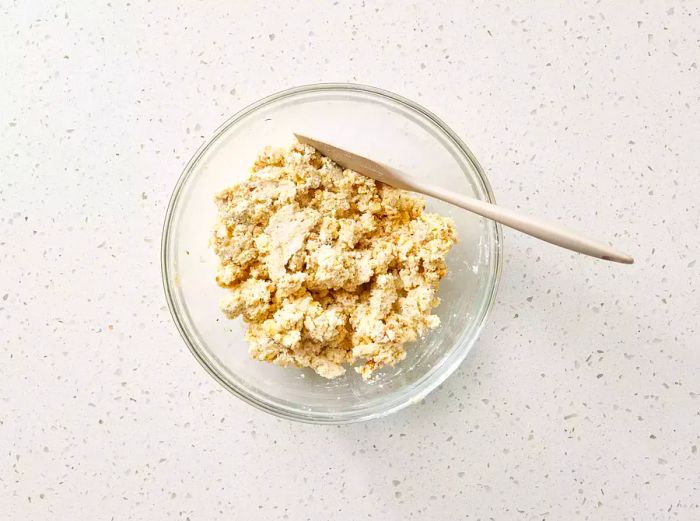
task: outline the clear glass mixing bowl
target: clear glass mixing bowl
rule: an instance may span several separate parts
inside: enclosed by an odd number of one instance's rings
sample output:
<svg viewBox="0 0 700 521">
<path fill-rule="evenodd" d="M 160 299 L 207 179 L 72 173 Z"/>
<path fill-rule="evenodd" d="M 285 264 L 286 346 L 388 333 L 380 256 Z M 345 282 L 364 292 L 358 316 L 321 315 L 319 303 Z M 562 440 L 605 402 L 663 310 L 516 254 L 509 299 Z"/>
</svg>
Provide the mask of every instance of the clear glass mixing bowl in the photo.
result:
<svg viewBox="0 0 700 521">
<path fill-rule="evenodd" d="M 501 269 L 502 243 L 499 225 L 438 200 L 427 199 L 427 209 L 454 218 L 460 241 L 447 256 L 449 272 L 442 282 L 439 293 L 442 302 L 436 311 L 443 323 L 424 338 L 407 346 L 407 358 L 395 366 L 379 370 L 374 381 L 366 382 L 353 370 L 334 380 L 325 380 L 309 370 L 282 368 L 249 359 L 242 320 L 226 320 L 217 306 L 225 291 L 215 284 L 217 260 L 208 243 L 217 216 L 213 196 L 225 187 L 245 179 L 258 152 L 267 145 L 286 146 L 293 142 L 293 131 L 314 136 L 391 165 L 463 194 L 494 202 L 494 198 L 484 172 L 465 145 L 440 119 L 412 101 L 376 88 L 350 84 L 320 84 L 294 88 L 269 96 L 246 108 L 224 123 L 190 160 L 174 189 L 167 211 L 162 240 L 162 274 L 167 301 L 177 327 L 194 356 L 217 381 L 235 395 L 267 412 L 290 419 L 315 423 L 345 423 L 381 417 L 420 400 L 439 385 L 457 368 L 472 347 L 494 302 Z"/>
</svg>

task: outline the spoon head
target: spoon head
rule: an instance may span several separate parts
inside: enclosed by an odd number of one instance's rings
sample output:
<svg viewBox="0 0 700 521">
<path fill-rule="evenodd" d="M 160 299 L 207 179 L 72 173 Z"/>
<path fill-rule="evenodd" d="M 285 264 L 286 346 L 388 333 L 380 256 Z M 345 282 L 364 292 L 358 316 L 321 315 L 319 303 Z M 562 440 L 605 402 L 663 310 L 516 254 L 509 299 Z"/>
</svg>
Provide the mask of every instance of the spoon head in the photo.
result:
<svg viewBox="0 0 700 521">
<path fill-rule="evenodd" d="M 300 143 L 308 145 L 312 147 L 341 166 L 376 180 L 394 187 L 406 190 L 414 190 L 413 184 L 404 174 L 397 170 L 367 158 L 346 150 L 310 137 L 295 133 L 294 135 Z"/>
</svg>

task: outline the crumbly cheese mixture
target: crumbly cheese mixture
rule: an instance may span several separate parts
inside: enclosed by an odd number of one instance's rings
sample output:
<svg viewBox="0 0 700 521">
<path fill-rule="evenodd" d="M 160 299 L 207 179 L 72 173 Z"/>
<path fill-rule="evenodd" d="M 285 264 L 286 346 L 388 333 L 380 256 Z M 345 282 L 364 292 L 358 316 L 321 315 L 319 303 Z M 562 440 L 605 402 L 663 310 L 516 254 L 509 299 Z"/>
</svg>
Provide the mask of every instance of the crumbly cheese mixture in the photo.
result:
<svg viewBox="0 0 700 521">
<path fill-rule="evenodd" d="M 420 198 L 340 167 L 308 146 L 297 143 L 288 149 L 265 149 L 255 162 L 250 179 L 222 191 L 216 198 L 219 220 L 212 240 L 213 248 L 221 260 L 216 282 L 230 291 L 220 304 L 227 318 L 242 316 L 248 326 L 246 337 L 251 358 L 284 366 L 309 367 L 325 378 L 334 378 L 346 373 L 345 365 L 362 362 L 356 369 L 366 379 L 379 367 L 405 359 L 404 345 L 439 324 L 439 318 L 430 311 L 440 303 L 436 295 L 439 282 L 446 272 L 445 256 L 457 239 L 452 219 L 424 212 L 424 203 Z"/>
</svg>

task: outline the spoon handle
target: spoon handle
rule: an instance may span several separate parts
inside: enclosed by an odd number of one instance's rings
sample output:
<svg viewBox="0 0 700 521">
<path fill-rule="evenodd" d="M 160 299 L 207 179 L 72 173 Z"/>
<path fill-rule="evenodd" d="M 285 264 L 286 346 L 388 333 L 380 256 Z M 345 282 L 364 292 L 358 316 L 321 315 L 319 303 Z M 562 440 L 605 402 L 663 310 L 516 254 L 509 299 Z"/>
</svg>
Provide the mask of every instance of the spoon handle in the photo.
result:
<svg viewBox="0 0 700 521">
<path fill-rule="evenodd" d="M 463 196 L 436 186 L 430 186 L 414 181 L 412 190 L 447 202 L 537 238 L 558 246 L 594 257 L 605 260 L 628 264 L 632 264 L 635 260 L 630 256 L 602 242 L 587 238 L 556 224 L 517 212 L 513 210 L 469 197 Z"/>
</svg>

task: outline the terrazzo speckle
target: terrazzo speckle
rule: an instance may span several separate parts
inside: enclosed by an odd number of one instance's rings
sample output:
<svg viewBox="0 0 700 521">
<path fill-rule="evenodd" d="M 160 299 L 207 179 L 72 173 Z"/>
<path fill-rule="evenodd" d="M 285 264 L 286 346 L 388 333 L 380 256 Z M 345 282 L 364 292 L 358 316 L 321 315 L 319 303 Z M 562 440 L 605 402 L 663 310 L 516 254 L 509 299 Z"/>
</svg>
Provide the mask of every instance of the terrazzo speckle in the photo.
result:
<svg viewBox="0 0 700 521">
<path fill-rule="evenodd" d="M 3 519 L 241 519 L 688 520 L 700 518 L 700 296 L 700 146 L 700 4 L 690 1 L 578 2 L 559 9 L 548 3 L 330 1 L 322 11 L 316 2 L 61 2 L 0 0 L 0 355 L 0 509 Z M 633 267 L 599 263 L 506 230 L 506 259 L 496 307 L 474 350 L 458 371 L 424 401 L 383 420 L 342 427 L 305 426 L 271 417 L 231 397 L 200 368 L 179 338 L 165 305 L 158 268 L 160 231 L 169 194 L 188 158 L 225 118 L 260 97 L 291 86 L 322 81 L 369 83 L 412 98 L 438 114 L 464 139 L 486 169 L 499 202 L 566 223 L 609 240 L 637 258 Z"/>
</svg>

